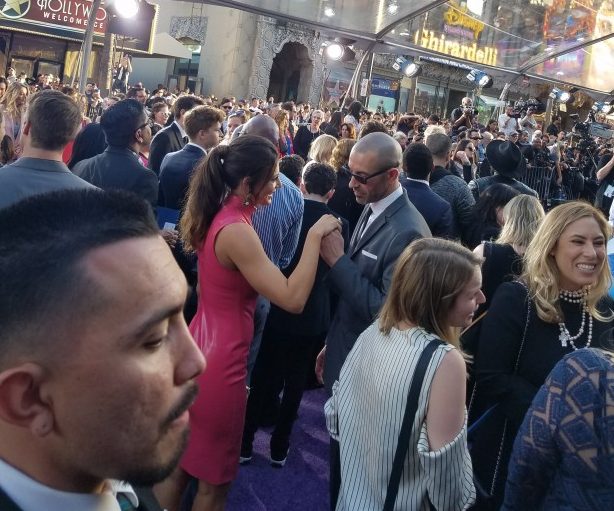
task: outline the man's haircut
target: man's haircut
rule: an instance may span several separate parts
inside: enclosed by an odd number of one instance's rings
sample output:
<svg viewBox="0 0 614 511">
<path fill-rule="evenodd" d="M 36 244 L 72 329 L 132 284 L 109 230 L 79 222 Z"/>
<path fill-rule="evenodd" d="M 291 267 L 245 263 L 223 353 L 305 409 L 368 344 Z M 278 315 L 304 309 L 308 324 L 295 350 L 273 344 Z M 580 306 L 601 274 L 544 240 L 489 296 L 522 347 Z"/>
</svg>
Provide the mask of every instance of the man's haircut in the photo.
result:
<svg viewBox="0 0 614 511">
<path fill-rule="evenodd" d="M 173 114 L 175 121 L 181 117 L 181 111 L 187 111 L 195 107 L 195 106 L 204 105 L 204 101 L 200 98 L 196 96 L 192 95 L 187 95 L 183 96 L 180 96 L 175 102 L 173 106 Z"/>
<path fill-rule="evenodd" d="M 365 123 L 360 130 L 358 137 L 359 139 L 369 134 L 379 132 L 388 134 L 388 131 L 385 125 L 381 121 L 370 120 Z"/>
<path fill-rule="evenodd" d="M 213 107 L 201 105 L 189 110 L 184 117 L 184 125 L 185 131 L 190 139 L 194 139 L 200 130 L 207 130 L 212 127 L 215 123 L 222 123 L 226 117 L 225 113 L 220 109 Z"/>
<path fill-rule="evenodd" d="M 118 102 L 108 108 L 101 117 L 100 123 L 105 135 L 108 145 L 120 147 L 127 147 L 132 143 L 135 131 L 146 121 L 144 107 L 140 102 L 134 99 L 126 99 Z"/>
<path fill-rule="evenodd" d="M 440 123 L 440 118 L 438 115 L 434 114 L 431 114 L 428 119 L 429 121 L 437 123 L 437 124 Z"/>
<path fill-rule="evenodd" d="M 27 120 L 30 124 L 30 134 L 32 147 L 51 151 L 63 149 L 69 142 L 75 138 L 82 122 L 82 117 L 79 105 L 67 95 L 55 90 L 42 90 L 31 97 L 27 108 Z"/>
<path fill-rule="evenodd" d="M 145 91 L 145 89 L 141 87 L 132 87 L 128 89 L 126 96 L 128 98 L 136 98 L 138 92 Z"/>
<path fill-rule="evenodd" d="M 289 101 L 281 104 L 281 108 L 284 110 L 289 111 L 291 112 L 295 106 L 295 104 L 293 101 Z"/>
<path fill-rule="evenodd" d="M 64 326 L 71 324 L 75 319 L 95 312 L 105 298 L 104 293 L 88 276 L 82 265 L 84 257 L 94 249 L 127 239 L 156 236 L 159 231 L 150 206 L 135 195 L 124 191 L 104 191 L 90 188 L 58 191 L 32 197 L 0 211 L 0 338 L 0 371 L 19 353 L 31 355 L 39 350 L 57 350 L 59 346 L 53 344 L 61 337 Z"/>
<path fill-rule="evenodd" d="M 400 146 L 397 141 L 393 139 L 390 135 L 384 133 L 376 132 L 367 135 L 359 139 L 351 150 L 351 154 L 374 154 L 379 164 L 379 169 L 388 169 L 401 166 L 402 160 L 402 151 Z"/>
<path fill-rule="evenodd" d="M 331 165 L 323 163 L 310 163 L 305 168 L 303 175 L 303 183 L 308 193 L 324 196 L 336 187 L 337 177 L 335 170 Z"/>
<path fill-rule="evenodd" d="M 423 180 L 427 180 L 433 168 L 433 158 L 427 146 L 421 143 L 413 143 L 408 146 L 403 155 L 403 167 L 409 178 Z"/>
<path fill-rule="evenodd" d="M 305 165 L 305 161 L 300 155 L 295 154 L 291 155 L 287 155 L 280 159 L 279 164 L 279 170 L 295 184 L 298 186 L 299 182 L 300 183 L 302 171 Z"/>
<path fill-rule="evenodd" d="M 452 141 L 448 135 L 444 133 L 431 133 L 426 139 L 426 146 L 429 150 L 434 158 L 446 158 L 449 154 L 452 145 Z"/>
</svg>

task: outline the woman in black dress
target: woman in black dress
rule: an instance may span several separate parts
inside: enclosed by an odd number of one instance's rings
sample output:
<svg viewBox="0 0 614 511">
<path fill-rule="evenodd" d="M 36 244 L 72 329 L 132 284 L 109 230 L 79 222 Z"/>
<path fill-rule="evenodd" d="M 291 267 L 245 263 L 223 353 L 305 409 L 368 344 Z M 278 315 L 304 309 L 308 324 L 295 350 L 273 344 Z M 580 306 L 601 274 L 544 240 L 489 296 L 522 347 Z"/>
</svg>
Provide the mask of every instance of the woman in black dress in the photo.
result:
<svg viewBox="0 0 614 511">
<path fill-rule="evenodd" d="M 306 162 L 308 159 L 308 155 L 311 145 L 315 139 L 324 133 L 320 128 L 324 115 L 321 110 L 314 110 L 311 115 L 310 124 L 300 126 L 294 138 L 294 153 L 300 155 Z"/>
<path fill-rule="evenodd" d="M 601 213 L 587 202 L 569 202 L 554 209 L 545 218 L 525 252 L 523 274 L 518 281 L 500 284 L 482 325 L 476 359 L 477 394 L 470 408 L 471 420 L 496 403 L 498 408 L 479 429 L 472 448 L 474 469 L 478 480 L 487 492 L 494 493 L 496 503 L 501 504 L 511 447 L 519 427 L 536 393 L 556 363 L 574 350 L 590 346 L 600 347 L 608 338 L 602 335 L 612 327 L 612 301 L 607 295 L 612 280 L 606 254 L 606 244 L 611 234 L 611 228 Z"/>
</svg>

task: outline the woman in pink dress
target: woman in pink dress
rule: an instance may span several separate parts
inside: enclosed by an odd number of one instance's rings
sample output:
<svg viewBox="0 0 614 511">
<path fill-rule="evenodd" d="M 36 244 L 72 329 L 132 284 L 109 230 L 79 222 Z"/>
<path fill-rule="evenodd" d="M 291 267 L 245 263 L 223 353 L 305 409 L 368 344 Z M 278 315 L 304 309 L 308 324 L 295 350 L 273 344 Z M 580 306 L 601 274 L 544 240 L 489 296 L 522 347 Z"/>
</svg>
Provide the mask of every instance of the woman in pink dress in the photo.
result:
<svg viewBox="0 0 614 511">
<path fill-rule="evenodd" d="M 341 225 L 332 215 L 325 216 L 310 229 L 299 264 L 288 278 L 269 260 L 251 223 L 251 217 L 256 208 L 269 205 L 273 194 L 280 185 L 278 177 L 278 152 L 272 143 L 260 137 L 245 135 L 225 146 L 217 146 L 195 170 L 190 186 L 187 203 L 181 222 L 181 231 L 186 248 L 196 250 L 198 257 L 199 289 L 198 310 L 189 328 L 206 358 L 207 367 L 199 381 L 200 393 L 190 412 L 191 434 L 179 469 L 155 490 L 162 506 L 174 511 L 178 510 L 180 497 L 190 475 L 200 480 L 192 511 L 223 510 L 230 484 L 237 474 L 247 395 L 245 383 L 248 350 L 253 334 L 253 317 L 257 295 L 261 294 L 277 305 L 291 312 L 301 312 L 313 285 L 317 267 L 321 239 Z"/>
</svg>

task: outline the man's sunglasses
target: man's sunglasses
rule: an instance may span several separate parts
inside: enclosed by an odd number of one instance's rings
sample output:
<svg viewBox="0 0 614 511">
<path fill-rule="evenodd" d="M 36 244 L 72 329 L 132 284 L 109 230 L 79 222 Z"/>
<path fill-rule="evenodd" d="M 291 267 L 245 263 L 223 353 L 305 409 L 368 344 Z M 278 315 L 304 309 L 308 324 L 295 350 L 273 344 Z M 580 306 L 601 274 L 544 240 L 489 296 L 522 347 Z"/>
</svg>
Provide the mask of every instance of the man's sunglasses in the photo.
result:
<svg viewBox="0 0 614 511">
<path fill-rule="evenodd" d="M 379 171 L 367 176 L 356 174 L 351 172 L 351 170 L 348 166 L 344 167 L 346 168 L 351 177 L 353 177 L 358 183 L 363 184 L 367 184 L 369 180 L 375 177 L 383 174 L 389 171 L 390 169 L 391 168 L 387 168 Z"/>
</svg>

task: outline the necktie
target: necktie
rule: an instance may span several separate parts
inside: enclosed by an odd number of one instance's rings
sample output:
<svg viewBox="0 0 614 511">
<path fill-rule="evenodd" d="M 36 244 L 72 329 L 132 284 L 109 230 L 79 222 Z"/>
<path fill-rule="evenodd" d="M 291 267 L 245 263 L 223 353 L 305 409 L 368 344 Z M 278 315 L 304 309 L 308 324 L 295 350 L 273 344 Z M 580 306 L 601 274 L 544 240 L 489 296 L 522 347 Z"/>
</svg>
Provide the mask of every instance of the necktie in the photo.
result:
<svg viewBox="0 0 614 511">
<path fill-rule="evenodd" d="M 356 236 L 354 240 L 354 245 L 357 245 L 364 233 L 367 227 L 368 221 L 371 216 L 372 211 L 369 205 L 368 210 L 362 218 L 361 222 L 357 225 L 356 230 Z"/>
<path fill-rule="evenodd" d="M 137 509 L 138 508 L 134 507 L 132 503 L 128 497 L 123 493 L 119 493 L 115 496 L 119 504 L 120 508 L 121 511 L 136 511 Z"/>
<path fill-rule="evenodd" d="M 188 136 L 184 136 L 183 139 L 183 143 L 186 144 L 189 142 Z"/>
</svg>

